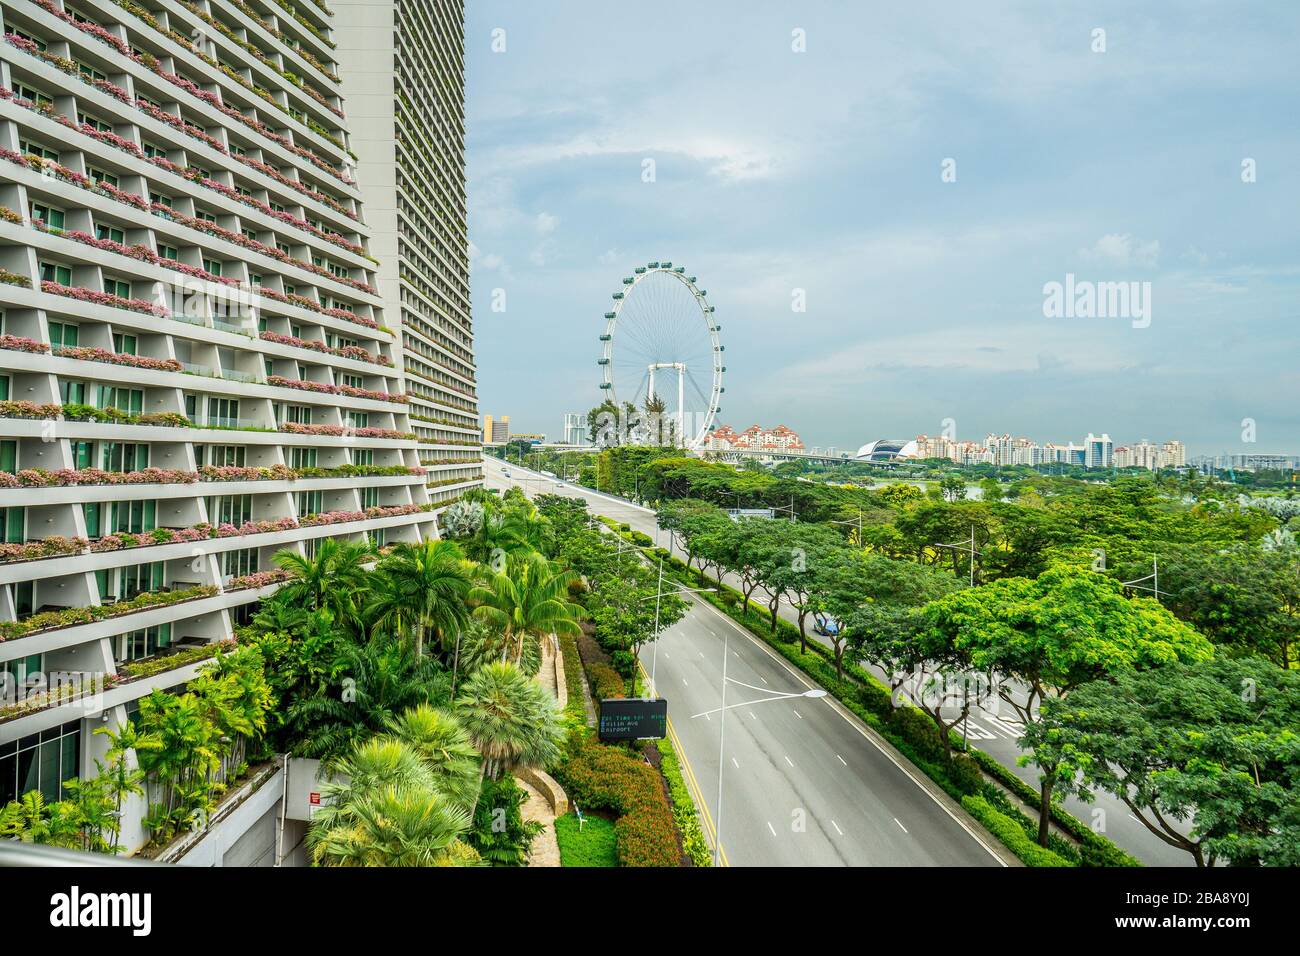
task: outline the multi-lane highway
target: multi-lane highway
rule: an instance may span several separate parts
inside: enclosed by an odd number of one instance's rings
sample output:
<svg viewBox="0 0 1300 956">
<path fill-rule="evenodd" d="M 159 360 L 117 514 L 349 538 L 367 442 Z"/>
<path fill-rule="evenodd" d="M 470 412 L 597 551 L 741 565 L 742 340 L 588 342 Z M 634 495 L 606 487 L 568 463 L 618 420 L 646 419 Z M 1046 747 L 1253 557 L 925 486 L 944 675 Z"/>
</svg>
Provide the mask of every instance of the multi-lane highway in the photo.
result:
<svg viewBox="0 0 1300 956">
<path fill-rule="evenodd" d="M 540 475 L 534 471 L 485 456 L 488 487 L 502 488 L 518 483 L 528 494 L 549 493 L 580 498 L 586 501 L 593 512 L 606 515 L 650 536 L 661 546 L 671 547 L 670 535 L 657 527 L 653 511 L 624 500 L 567 483 L 560 483 Z M 1190 855 L 1165 843 L 1150 832 L 1120 801 L 1105 793 L 1097 793 L 1092 804 L 1068 797 L 1064 805 L 1079 818 L 1097 828 L 1111 839 L 1149 865 L 1192 866 Z M 988 753 L 1032 785 L 1036 785 L 1036 770 L 1032 767 L 1018 767 L 1015 761 L 1022 753 L 1017 743 L 1021 730 L 1009 708 L 999 709 L 992 705 L 986 709 L 973 705 L 966 729 L 973 744 Z M 779 613 L 788 620 L 795 621 L 797 616 L 793 608 L 783 604 Z M 669 646 L 674 637 L 671 631 L 660 640 L 661 649 Z M 723 579 L 737 587 L 739 583 L 727 576 Z M 716 752 L 708 765 L 716 768 Z M 725 819 L 723 846 L 727 845 Z M 660 675 L 659 682 L 662 690 L 665 679 Z M 809 629 L 810 639 L 819 640 Z M 724 817 L 727 796 L 724 791 Z"/>
<path fill-rule="evenodd" d="M 723 862 L 732 865 L 832 866 L 837 865 L 996 866 L 1015 861 L 936 787 L 879 741 L 849 712 L 827 696 L 804 696 L 816 687 L 754 637 L 706 603 L 693 598 L 687 615 L 642 654 L 642 663 L 669 704 L 671 731 L 684 757 L 685 772 L 703 810 L 705 828 L 712 843 L 720 833 Z M 521 483 L 529 493 L 576 493 L 511 469 L 509 478 L 490 459 L 487 471 L 489 488 Z M 623 519 L 618 501 L 593 501 L 594 510 Z M 724 655 L 727 681 L 725 716 L 722 707 Z M 722 774 L 721 810 L 718 803 L 719 770 Z"/>
</svg>

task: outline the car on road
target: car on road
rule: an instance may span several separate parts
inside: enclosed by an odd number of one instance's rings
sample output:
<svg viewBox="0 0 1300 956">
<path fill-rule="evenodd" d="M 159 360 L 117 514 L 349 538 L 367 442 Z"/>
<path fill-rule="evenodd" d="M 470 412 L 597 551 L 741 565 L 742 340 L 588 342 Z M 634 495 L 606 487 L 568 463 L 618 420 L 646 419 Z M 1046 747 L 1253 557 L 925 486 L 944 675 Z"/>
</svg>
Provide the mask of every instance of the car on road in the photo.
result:
<svg viewBox="0 0 1300 956">
<path fill-rule="evenodd" d="M 841 626 L 839 622 L 832 616 L 826 615 L 824 616 L 815 616 L 814 619 L 813 629 L 816 634 L 823 636 L 834 636 L 838 634 Z"/>
<path fill-rule="evenodd" d="M 507 469 L 502 468 L 502 476 L 507 478 L 511 477 L 511 472 Z"/>
</svg>

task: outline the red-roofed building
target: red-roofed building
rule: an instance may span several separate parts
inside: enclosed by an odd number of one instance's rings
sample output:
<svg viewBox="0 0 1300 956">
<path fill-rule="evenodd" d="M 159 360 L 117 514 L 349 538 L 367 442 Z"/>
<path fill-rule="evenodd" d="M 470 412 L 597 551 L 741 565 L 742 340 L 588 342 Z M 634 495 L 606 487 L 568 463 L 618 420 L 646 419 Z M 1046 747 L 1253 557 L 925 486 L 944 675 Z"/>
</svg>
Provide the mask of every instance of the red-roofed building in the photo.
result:
<svg viewBox="0 0 1300 956">
<path fill-rule="evenodd" d="M 799 452 L 805 451 L 805 447 L 799 435 L 787 426 L 779 425 L 774 428 L 765 428 L 756 424 L 739 433 L 728 425 L 720 426 L 709 435 L 705 448 L 716 450 L 794 451 Z"/>
</svg>

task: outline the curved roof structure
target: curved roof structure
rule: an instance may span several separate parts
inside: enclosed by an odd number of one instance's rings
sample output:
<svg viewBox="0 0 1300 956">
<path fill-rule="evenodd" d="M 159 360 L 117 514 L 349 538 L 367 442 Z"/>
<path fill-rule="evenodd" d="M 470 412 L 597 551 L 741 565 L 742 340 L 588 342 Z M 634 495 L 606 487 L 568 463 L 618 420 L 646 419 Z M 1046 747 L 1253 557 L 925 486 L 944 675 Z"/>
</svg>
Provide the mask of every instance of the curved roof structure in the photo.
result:
<svg viewBox="0 0 1300 956">
<path fill-rule="evenodd" d="M 913 440 L 899 440 L 877 439 L 861 446 L 854 457 L 857 461 L 890 461 L 900 458 L 916 457 L 918 450 L 917 442 Z"/>
</svg>

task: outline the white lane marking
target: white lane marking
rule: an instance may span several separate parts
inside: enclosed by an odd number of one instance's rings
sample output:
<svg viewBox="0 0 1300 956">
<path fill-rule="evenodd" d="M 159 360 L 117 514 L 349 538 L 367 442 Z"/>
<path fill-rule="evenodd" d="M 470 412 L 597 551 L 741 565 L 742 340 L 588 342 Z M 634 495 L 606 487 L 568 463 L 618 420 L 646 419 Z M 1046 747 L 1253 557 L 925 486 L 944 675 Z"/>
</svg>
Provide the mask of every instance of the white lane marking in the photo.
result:
<svg viewBox="0 0 1300 956">
<path fill-rule="evenodd" d="M 847 762 L 838 754 L 836 754 L 837 759 L 846 767 L 848 766 Z"/>
<path fill-rule="evenodd" d="M 905 834 L 909 832 L 907 829 L 895 816 L 894 821 L 897 825 L 898 824 Z"/>
<path fill-rule="evenodd" d="M 777 837 L 777 832 L 769 820 L 767 823 L 768 828 L 773 836 Z"/>
<path fill-rule="evenodd" d="M 795 767 L 793 763 L 787 755 L 783 755 L 784 759 L 791 768 Z"/>
<path fill-rule="evenodd" d="M 802 716 L 797 710 L 792 708 L 794 715 L 798 718 L 802 720 Z"/>
<path fill-rule="evenodd" d="M 735 757 L 731 758 L 733 765 L 735 769 L 739 769 L 739 764 Z"/>
<path fill-rule="evenodd" d="M 748 713 L 751 719 L 756 719 L 756 717 L 752 711 L 749 711 Z"/>
<path fill-rule="evenodd" d="M 840 828 L 838 824 L 832 819 L 831 821 L 832 825 L 840 836 L 844 836 L 844 831 Z"/>
<path fill-rule="evenodd" d="M 683 676 L 682 681 L 682 682 L 684 686 L 689 686 L 687 681 Z"/>
</svg>

